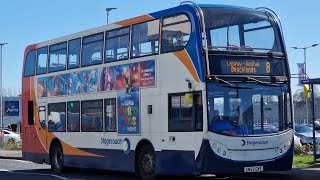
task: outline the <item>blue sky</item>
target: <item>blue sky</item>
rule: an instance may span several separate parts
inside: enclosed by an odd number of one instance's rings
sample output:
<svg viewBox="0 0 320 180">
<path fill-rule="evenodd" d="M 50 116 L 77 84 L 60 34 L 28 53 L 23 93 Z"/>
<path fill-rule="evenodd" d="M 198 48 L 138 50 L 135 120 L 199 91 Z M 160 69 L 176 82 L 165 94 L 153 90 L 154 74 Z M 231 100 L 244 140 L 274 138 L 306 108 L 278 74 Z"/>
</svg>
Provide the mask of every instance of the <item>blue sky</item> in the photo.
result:
<svg viewBox="0 0 320 180">
<path fill-rule="evenodd" d="M 50 0 L 30 0 L 26 1 L 16 0 L 1 0 L 0 5 L 0 43 L 5 42 L 10 44 L 3 47 L 3 88 L 21 89 L 21 81 L 22 63 L 24 50 L 27 45 L 44 41 L 106 24 L 107 18 L 106 7 L 116 7 L 117 9 L 110 12 L 109 23 L 122 20 L 133 17 L 176 6 L 182 1 L 180 0 L 139 0 L 135 1 L 123 0 Z M 303 47 L 318 43 L 320 44 L 320 29 L 319 14 L 320 0 L 314 0 L 300 1 L 298 0 L 194 0 L 194 2 L 207 4 L 211 3 L 218 4 L 241 6 L 253 8 L 260 7 L 267 7 L 273 10 L 279 15 L 282 22 L 291 69 L 291 73 L 297 73 L 297 67 L 296 63 L 303 62 L 303 50 L 295 50 L 290 47 L 294 46 Z M 307 50 L 307 70 L 309 77 L 314 78 L 320 77 L 319 64 L 320 66 L 320 45 Z M 292 87 L 296 89 L 297 80 L 293 79 Z"/>
</svg>

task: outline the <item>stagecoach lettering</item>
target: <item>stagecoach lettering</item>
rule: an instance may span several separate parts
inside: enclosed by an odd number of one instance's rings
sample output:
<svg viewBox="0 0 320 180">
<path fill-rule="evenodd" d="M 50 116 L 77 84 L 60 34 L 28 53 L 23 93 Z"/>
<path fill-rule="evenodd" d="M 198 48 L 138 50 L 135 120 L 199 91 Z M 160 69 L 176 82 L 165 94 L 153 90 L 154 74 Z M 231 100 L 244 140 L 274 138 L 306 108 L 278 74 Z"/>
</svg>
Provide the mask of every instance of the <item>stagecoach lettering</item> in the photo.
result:
<svg viewBox="0 0 320 180">
<path fill-rule="evenodd" d="M 107 145 L 107 146 L 111 144 L 122 144 L 122 139 L 118 138 L 120 139 L 108 139 L 101 137 L 101 144 Z"/>
</svg>

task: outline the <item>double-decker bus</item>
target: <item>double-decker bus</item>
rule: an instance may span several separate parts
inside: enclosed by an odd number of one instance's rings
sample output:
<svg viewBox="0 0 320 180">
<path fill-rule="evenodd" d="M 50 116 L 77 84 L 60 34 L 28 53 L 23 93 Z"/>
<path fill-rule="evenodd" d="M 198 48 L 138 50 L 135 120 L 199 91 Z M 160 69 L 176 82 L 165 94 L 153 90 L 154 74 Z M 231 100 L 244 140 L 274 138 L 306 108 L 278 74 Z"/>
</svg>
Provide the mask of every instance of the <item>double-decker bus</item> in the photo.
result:
<svg viewBox="0 0 320 180">
<path fill-rule="evenodd" d="M 280 21 L 276 14 L 267 8 L 250 9 L 241 7 L 214 5 L 199 5 L 191 3 L 183 3 L 175 7 L 39 43 L 26 47 L 22 79 L 23 135 L 22 151 L 24 159 L 35 162 L 51 164 L 53 172 L 61 172 L 65 166 L 135 172 L 143 178 L 152 178 L 158 175 L 189 175 L 239 173 L 286 170 L 291 169 L 293 156 L 292 102 L 290 84 L 290 75 L 287 54 Z"/>
</svg>

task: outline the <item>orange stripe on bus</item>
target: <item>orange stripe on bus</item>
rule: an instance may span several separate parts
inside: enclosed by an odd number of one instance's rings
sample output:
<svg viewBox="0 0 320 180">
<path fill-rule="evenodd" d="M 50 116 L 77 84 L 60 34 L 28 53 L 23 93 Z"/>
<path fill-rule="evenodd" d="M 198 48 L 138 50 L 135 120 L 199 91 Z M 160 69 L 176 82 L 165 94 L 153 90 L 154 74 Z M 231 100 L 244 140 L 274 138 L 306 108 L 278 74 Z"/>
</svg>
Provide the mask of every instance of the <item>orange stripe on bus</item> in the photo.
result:
<svg viewBox="0 0 320 180">
<path fill-rule="evenodd" d="M 173 52 L 173 53 L 186 67 L 195 80 L 195 81 L 200 82 L 200 80 L 198 76 L 195 68 L 191 59 L 186 51 L 187 50 L 183 50 L 181 51 Z"/>
<path fill-rule="evenodd" d="M 77 148 L 75 148 L 61 141 L 63 149 L 64 154 L 67 155 L 71 155 L 86 156 L 101 157 L 107 157 L 105 156 L 99 155 L 91 153 L 81 150 Z"/>
<path fill-rule="evenodd" d="M 138 23 L 151 20 L 154 19 L 154 18 L 148 15 L 144 15 L 136 17 L 121 21 L 114 23 L 117 24 L 121 26 L 127 26 L 129 25 Z"/>
</svg>

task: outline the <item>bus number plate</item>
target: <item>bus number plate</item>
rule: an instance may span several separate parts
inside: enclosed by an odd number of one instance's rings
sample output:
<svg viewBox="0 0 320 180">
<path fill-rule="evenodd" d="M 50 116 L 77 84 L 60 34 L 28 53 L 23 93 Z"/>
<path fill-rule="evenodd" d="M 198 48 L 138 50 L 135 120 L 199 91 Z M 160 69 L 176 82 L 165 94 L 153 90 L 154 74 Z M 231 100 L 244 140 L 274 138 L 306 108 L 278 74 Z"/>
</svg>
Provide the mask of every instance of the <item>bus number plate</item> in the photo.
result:
<svg viewBox="0 0 320 180">
<path fill-rule="evenodd" d="M 250 167 L 244 167 L 244 172 L 262 172 L 263 170 L 263 166 L 254 166 Z"/>
</svg>

